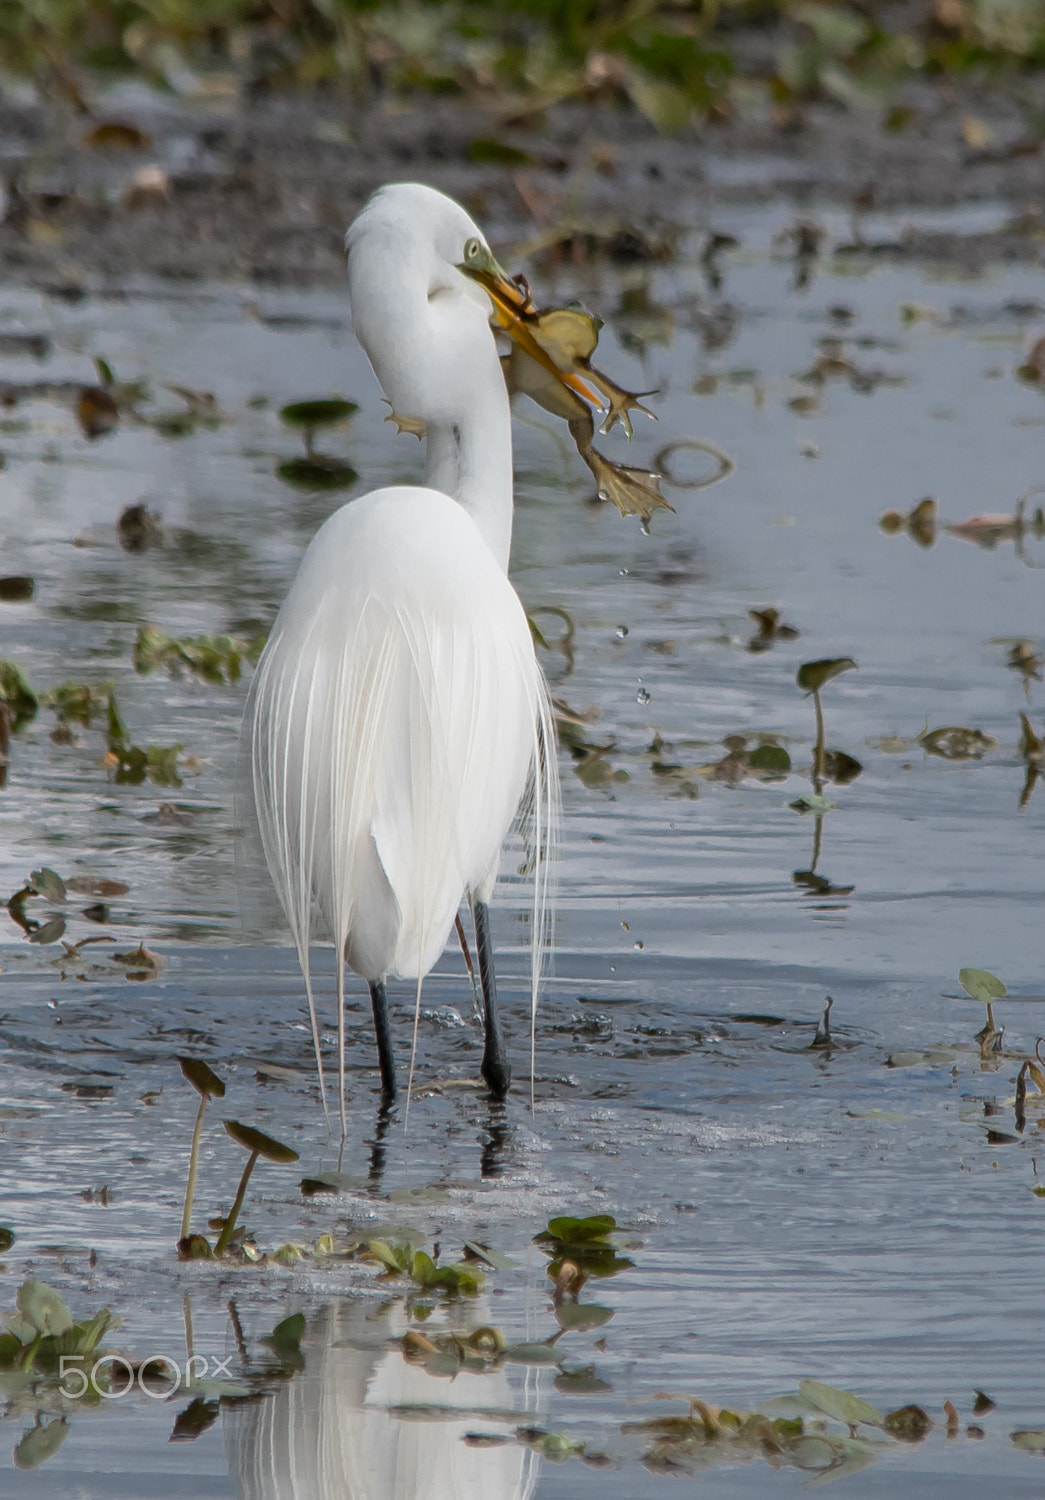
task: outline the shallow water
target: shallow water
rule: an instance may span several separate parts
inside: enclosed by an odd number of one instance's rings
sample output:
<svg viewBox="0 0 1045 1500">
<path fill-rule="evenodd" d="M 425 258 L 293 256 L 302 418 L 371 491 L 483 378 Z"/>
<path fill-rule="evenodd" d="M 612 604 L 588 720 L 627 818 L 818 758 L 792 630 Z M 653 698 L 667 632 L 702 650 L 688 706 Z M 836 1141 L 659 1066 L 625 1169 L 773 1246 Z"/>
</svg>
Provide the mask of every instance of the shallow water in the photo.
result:
<svg viewBox="0 0 1045 1500">
<path fill-rule="evenodd" d="M 771 1472 L 761 1452 L 689 1447 L 645 1466 L 654 1438 L 620 1428 L 687 1407 L 646 1403 L 661 1391 L 743 1411 L 812 1377 L 856 1392 L 881 1410 L 954 1401 L 961 1423 L 914 1446 L 883 1439 L 862 1468 L 828 1473 L 851 1495 L 1040 1495 L 1042 1458 L 1011 1443 L 1012 1432 L 1045 1424 L 1036 1323 L 1041 1238 L 1037 1118 L 1015 1129 L 1014 1076 L 1043 1024 L 1041 1003 L 999 1003 L 1004 1053 L 980 1059 L 981 1007 L 949 1000 L 967 963 L 999 972 L 1015 997 L 1039 994 L 1042 788 L 1022 808 L 1021 710 L 1042 734 L 1041 686 L 1005 665 L 1014 639 L 1042 646 L 1042 537 L 981 547 L 938 528 L 932 547 L 878 528 L 880 514 L 937 495 L 943 523 L 1012 509 L 1040 477 L 1042 396 L 1012 374 L 1045 313 L 1041 271 L 1005 268 L 975 281 L 865 253 L 813 266 L 807 286 L 772 246 L 785 215 L 750 211 L 716 225 L 742 239 L 713 289 L 695 253 L 668 269 L 571 274 L 540 288 L 547 299 L 580 295 L 608 320 L 603 364 L 656 396 L 657 425 L 637 428 L 633 463 L 680 438 L 707 436 L 737 458 L 737 474 L 706 492 L 675 488 L 648 535 L 588 499 L 587 475 L 548 425 L 518 424 L 514 579 L 528 608 L 566 608 L 576 625 L 572 656 L 547 655 L 556 695 L 601 717 L 584 732 L 604 753 L 564 764 L 565 811 L 555 963 L 537 1035 L 536 1115 L 526 1109 L 525 921 L 510 851 L 496 920 L 518 1087 L 504 1113 L 467 1087 L 428 1087 L 476 1075 L 480 1039 L 459 954 L 449 950 L 425 991 L 419 1094 L 405 1120 L 377 1120 L 373 1050 L 362 996 L 354 996 L 348 1194 L 301 1198 L 298 1169 L 259 1165 L 246 1215 L 263 1248 L 394 1220 L 441 1242 L 445 1260 L 475 1237 L 518 1262 L 490 1275 L 480 1305 L 444 1316 L 538 1340 L 557 1331 L 536 1233 L 554 1213 L 611 1212 L 636 1242 L 633 1268 L 580 1294 L 614 1310 L 607 1326 L 562 1336 L 565 1368 L 594 1365 L 603 1390 L 557 1389 L 554 1367 L 437 1379 L 401 1359 L 402 1307 L 364 1264 L 180 1267 L 173 1258 L 194 1102 L 172 1059 L 189 1050 L 221 1070 L 230 1087 L 206 1134 L 196 1218 L 229 1205 L 239 1168 L 218 1117 L 255 1120 L 295 1146 L 307 1174 L 336 1167 L 313 1082 L 305 1010 L 293 953 L 238 916 L 231 830 L 237 724 L 245 688 L 133 672 L 134 635 L 146 622 L 174 636 L 265 628 L 312 533 L 343 497 L 298 495 L 273 474 L 299 447 L 274 414 L 282 401 L 337 390 L 362 403 L 357 418 L 319 444 L 357 467 L 362 488 L 418 474 L 415 440 L 394 438 L 336 295 L 254 296 L 244 288 L 136 289 L 74 305 L 8 289 L 0 328 L 48 332 L 50 358 L 0 357 L 0 382 L 90 380 L 93 355 L 151 386 L 155 409 L 179 410 L 167 383 L 214 391 L 227 422 L 177 439 L 131 421 L 94 443 L 80 435 L 68 403 L 43 392 L 4 410 L 0 572 L 36 577 L 33 602 L 0 605 L 0 656 L 17 659 L 36 687 L 111 680 L 135 744 L 182 745 L 182 789 L 108 781 L 99 723 L 58 746 L 49 709 L 17 735 L 0 811 L 0 890 L 12 892 L 38 867 L 127 882 L 99 926 L 70 901 L 65 942 L 106 933 L 123 953 L 144 940 L 167 964 L 150 982 L 129 983 L 102 942 L 71 957 L 6 923 L 0 959 L 0 1219 L 18 1232 L 3 1281 L 5 1310 L 26 1275 L 57 1283 L 78 1315 L 108 1302 L 125 1320 L 115 1347 L 184 1361 L 183 1297 L 191 1304 L 196 1351 L 263 1376 L 262 1336 L 292 1311 L 308 1315 L 304 1373 L 270 1377 L 260 1404 L 224 1402 L 220 1419 L 192 1443 L 166 1444 L 183 1392 L 167 1405 L 138 1393 L 89 1412 L 67 1402 L 68 1441 L 36 1472 L 14 1470 L 8 1455 L 40 1403 L 12 1395 L 2 1451 L 5 1496 L 327 1496 L 372 1497 L 659 1495 L 671 1474 L 712 1472 L 720 1496 L 759 1495 Z M 828 743 L 863 763 L 858 780 L 832 787 L 813 875 L 815 819 L 788 806 L 810 788 L 813 707 L 794 685 L 799 663 L 831 655 L 859 663 L 823 690 Z M 727 736 L 763 734 L 788 747 L 794 771 L 784 780 L 731 779 Z M 142 499 L 163 517 L 164 545 L 135 555 L 117 545 L 115 517 Z M 513 1436 L 520 1427 L 561 1432 L 612 1466 L 541 1460 Z M 998 741 L 979 760 L 927 754 L 919 733 L 959 724 Z M 770 606 L 801 635 L 757 652 L 748 610 Z M 680 478 L 709 471 L 708 459 L 681 451 L 671 461 Z M 440 1183 L 448 1196 L 409 1204 L 386 1196 Z M 823 385 L 800 380 L 835 337 Z M 828 993 L 833 1045 L 811 1046 Z M 789 1494 L 824 1460 L 774 1476 Z M 485 1429 L 512 1442 L 470 1447 L 462 1436 Z M 405 1058 L 410 1030 L 404 993 L 396 1040 Z M 998 1404 L 974 1419 L 975 1388 Z"/>
</svg>

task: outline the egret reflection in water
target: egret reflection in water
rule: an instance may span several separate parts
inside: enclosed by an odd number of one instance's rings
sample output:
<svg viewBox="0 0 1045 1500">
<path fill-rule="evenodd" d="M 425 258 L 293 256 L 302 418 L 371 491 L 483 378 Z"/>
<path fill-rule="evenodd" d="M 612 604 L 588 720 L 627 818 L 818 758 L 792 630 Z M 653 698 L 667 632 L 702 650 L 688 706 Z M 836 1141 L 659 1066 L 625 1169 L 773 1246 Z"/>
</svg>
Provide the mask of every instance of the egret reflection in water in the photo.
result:
<svg viewBox="0 0 1045 1500">
<path fill-rule="evenodd" d="M 263 1401 L 227 1408 L 224 1414 L 227 1467 L 242 1500 L 529 1500 L 537 1484 L 537 1456 L 514 1440 L 492 1446 L 467 1444 L 467 1434 L 513 1439 L 515 1397 L 504 1370 L 487 1373 L 461 1371 L 452 1379 L 438 1379 L 405 1360 L 400 1346 L 387 1343 L 407 1328 L 401 1307 L 378 1310 L 368 1302 L 348 1301 L 328 1306 L 311 1319 L 301 1343 L 306 1368 Z"/>
</svg>

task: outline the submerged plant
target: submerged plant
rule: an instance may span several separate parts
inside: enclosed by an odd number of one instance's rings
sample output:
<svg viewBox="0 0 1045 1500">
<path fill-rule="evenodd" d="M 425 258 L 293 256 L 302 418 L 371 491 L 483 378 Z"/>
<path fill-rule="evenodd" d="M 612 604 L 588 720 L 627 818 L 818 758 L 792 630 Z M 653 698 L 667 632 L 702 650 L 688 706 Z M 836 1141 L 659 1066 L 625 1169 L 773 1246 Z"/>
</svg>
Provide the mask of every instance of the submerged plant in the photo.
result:
<svg viewBox="0 0 1045 1500">
<path fill-rule="evenodd" d="M 225 1094 L 225 1084 L 206 1063 L 199 1059 L 179 1056 L 178 1061 L 183 1075 L 201 1097 L 194 1128 L 190 1150 L 189 1166 L 179 1245 L 179 1251 L 183 1254 L 187 1253 L 193 1200 L 198 1163 L 199 1148 L 205 1111 L 210 1098 L 223 1098 Z"/>
<path fill-rule="evenodd" d="M 221 1230 L 214 1252 L 214 1256 L 221 1256 L 228 1247 L 233 1236 L 250 1177 L 259 1156 L 278 1164 L 289 1164 L 300 1159 L 297 1152 L 257 1129 L 244 1125 L 239 1122 L 225 1120 L 223 1124 L 228 1134 L 250 1154 L 242 1175 L 234 1202 Z"/>
</svg>

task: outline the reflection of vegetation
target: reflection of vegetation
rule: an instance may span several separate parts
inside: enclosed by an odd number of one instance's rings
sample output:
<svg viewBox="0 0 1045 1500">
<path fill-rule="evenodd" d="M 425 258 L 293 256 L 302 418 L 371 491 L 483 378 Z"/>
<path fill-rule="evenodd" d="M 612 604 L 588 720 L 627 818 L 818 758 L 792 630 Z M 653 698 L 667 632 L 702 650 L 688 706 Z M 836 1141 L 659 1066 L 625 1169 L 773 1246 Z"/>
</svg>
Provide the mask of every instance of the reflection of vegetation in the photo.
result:
<svg viewBox="0 0 1045 1500">
<path fill-rule="evenodd" d="M 857 666 L 851 658 L 828 658 L 802 664 L 796 675 L 797 685 L 813 698 L 815 712 L 816 734 L 811 772 L 812 794 L 804 794 L 789 805 L 794 811 L 814 815 L 814 835 L 810 868 L 793 872 L 792 881 L 818 895 L 846 895 L 852 893 L 853 886 L 836 886 L 817 872 L 822 846 L 823 818 L 835 806 L 824 794 L 824 783 L 829 780 L 840 785 L 847 785 L 863 772 L 860 763 L 845 752 L 826 749 L 824 717 L 820 695 L 821 688 L 833 678 Z"/>
</svg>

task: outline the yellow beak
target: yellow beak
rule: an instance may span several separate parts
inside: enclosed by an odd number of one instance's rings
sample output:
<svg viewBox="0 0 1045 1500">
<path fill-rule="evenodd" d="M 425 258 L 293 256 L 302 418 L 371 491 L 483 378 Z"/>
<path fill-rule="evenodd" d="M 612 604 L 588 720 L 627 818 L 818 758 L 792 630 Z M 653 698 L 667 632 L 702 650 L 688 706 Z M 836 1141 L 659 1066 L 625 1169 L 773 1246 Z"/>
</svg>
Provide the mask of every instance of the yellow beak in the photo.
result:
<svg viewBox="0 0 1045 1500">
<path fill-rule="evenodd" d="M 528 295 L 510 279 L 489 252 L 485 252 L 470 263 L 461 263 L 457 267 L 462 273 L 481 285 L 491 299 L 497 324 L 529 355 L 563 385 L 594 407 L 601 406 L 600 399 L 574 371 L 561 368 L 535 338 L 528 325 L 537 319 L 537 311 Z"/>
</svg>

